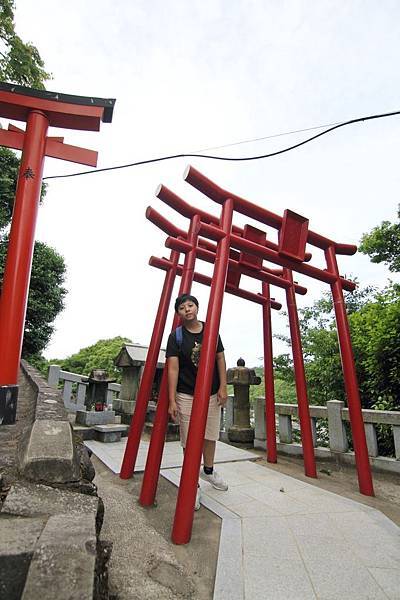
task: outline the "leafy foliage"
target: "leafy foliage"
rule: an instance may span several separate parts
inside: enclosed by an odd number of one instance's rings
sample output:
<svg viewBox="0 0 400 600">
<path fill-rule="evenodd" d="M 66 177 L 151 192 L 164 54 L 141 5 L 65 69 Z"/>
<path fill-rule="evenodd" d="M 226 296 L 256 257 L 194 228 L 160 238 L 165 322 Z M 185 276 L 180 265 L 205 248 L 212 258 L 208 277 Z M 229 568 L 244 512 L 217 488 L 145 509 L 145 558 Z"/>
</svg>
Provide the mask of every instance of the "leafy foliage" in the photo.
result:
<svg viewBox="0 0 400 600">
<path fill-rule="evenodd" d="M 36 47 L 30 43 L 24 43 L 15 31 L 14 16 L 15 4 L 13 0 L 0 0 L 0 40 L 1 46 L 0 58 L 0 81 L 6 81 L 17 84 L 34 87 L 40 89 L 44 89 L 44 82 L 51 77 L 49 73 L 44 70 L 44 63 Z"/>
<path fill-rule="evenodd" d="M 363 289 L 346 298 L 348 308 L 350 328 L 362 403 L 363 407 L 368 408 L 383 399 L 388 399 L 400 410 L 400 348 L 398 342 L 400 338 L 400 286 L 391 284 L 381 292 L 371 288 Z M 310 403 L 320 405 L 331 399 L 346 401 L 337 335 L 332 303 L 327 294 L 311 306 L 299 311 L 306 374 Z M 280 366 L 279 377 L 288 382 L 294 381 L 289 355 L 282 355 L 276 359 Z"/>
<path fill-rule="evenodd" d="M 388 221 L 383 221 L 380 226 L 375 227 L 371 232 L 363 236 L 359 250 L 363 253 L 369 255 L 373 263 L 379 263 L 384 262 L 392 272 L 400 272 L 400 206 L 399 204 L 398 215 L 398 223 L 392 223 Z"/>
<path fill-rule="evenodd" d="M 19 161 L 16 155 L 10 150 L 0 146 L 0 232 L 9 224 L 11 220 L 19 166 Z"/>
<path fill-rule="evenodd" d="M 34 251 L 24 336 L 23 355 L 32 361 L 32 356 L 41 353 L 48 343 L 54 328 L 52 324 L 56 316 L 63 309 L 63 301 L 66 291 L 63 285 L 65 274 L 64 260 L 56 251 L 42 243 L 36 242 Z M 15 3 L 11 0 L 0 0 L 0 80 L 32 87 L 43 89 L 44 83 L 50 76 L 44 69 L 44 64 L 37 49 L 31 43 L 24 43 L 15 31 L 14 18 Z M 12 150 L 0 147 L 0 287 L 3 279 L 7 246 L 8 242 L 7 230 L 11 220 L 19 167 L 19 160 Z M 45 186 L 43 186 L 41 196 L 45 195 Z"/>
<path fill-rule="evenodd" d="M 57 359 L 49 361 L 49 364 L 59 364 L 64 370 L 88 376 L 93 369 L 106 369 L 109 375 L 119 381 L 121 380 L 121 372 L 114 364 L 114 360 L 118 354 L 122 346 L 127 343 L 131 343 L 130 339 L 118 336 L 110 339 L 101 340 L 90 346 L 83 348 L 78 352 L 64 359 Z"/>
<path fill-rule="evenodd" d="M 56 316 L 63 309 L 63 299 L 67 291 L 63 286 L 65 271 L 64 259 L 53 249 L 40 242 L 36 242 L 35 245 L 31 276 L 31 282 L 28 300 L 28 307 L 26 317 L 23 350 L 23 356 L 27 357 L 42 352 L 48 343 L 55 327 L 52 324 Z M 0 282 L 3 278 L 7 243 L 7 237 L 2 238 L 5 243 L 0 244 Z"/>
</svg>

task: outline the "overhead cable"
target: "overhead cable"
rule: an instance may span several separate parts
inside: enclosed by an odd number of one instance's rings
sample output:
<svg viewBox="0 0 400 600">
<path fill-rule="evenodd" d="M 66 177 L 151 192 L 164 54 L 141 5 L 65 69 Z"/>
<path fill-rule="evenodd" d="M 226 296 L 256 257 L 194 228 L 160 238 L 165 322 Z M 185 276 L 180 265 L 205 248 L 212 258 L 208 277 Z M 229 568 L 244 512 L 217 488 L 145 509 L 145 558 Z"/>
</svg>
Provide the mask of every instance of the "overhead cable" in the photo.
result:
<svg viewBox="0 0 400 600">
<path fill-rule="evenodd" d="M 251 161 L 269 158 L 291 151 L 327 134 L 342 127 L 361 122 L 373 120 L 399 115 L 400 111 L 395 111 L 389 113 L 377 114 L 358 118 L 346 121 L 335 125 L 313 136 L 286 148 L 266 154 L 246 157 L 229 157 L 219 156 L 197 153 L 184 153 L 165 156 L 138 161 L 131 163 L 102 168 L 62 175 L 56 175 L 44 177 L 43 180 L 47 180 L 73 177 L 77 176 L 110 171 L 170 160 L 184 158 L 201 158 L 215 160 L 237 162 Z M 279 136 L 284 134 L 275 134 Z"/>
</svg>

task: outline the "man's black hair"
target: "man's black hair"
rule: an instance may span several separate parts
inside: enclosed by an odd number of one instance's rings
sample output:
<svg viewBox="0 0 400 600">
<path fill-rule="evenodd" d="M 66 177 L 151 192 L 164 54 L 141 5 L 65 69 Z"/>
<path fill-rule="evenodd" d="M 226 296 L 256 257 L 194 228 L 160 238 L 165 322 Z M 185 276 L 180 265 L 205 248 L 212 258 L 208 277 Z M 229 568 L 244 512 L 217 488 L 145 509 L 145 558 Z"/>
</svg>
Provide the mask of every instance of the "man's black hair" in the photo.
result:
<svg viewBox="0 0 400 600">
<path fill-rule="evenodd" d="M 197 298 L 192 295 L 186 293 L 181 295 L 176 299 L 174 307 L 175 308 L 175 312 L 178 312 L 179 306 L 185 302 L 188 301 L 192 301 L 197 307 L 198 308 L 199 307 L 199 303 L 197 299 Z"/>
</svg>

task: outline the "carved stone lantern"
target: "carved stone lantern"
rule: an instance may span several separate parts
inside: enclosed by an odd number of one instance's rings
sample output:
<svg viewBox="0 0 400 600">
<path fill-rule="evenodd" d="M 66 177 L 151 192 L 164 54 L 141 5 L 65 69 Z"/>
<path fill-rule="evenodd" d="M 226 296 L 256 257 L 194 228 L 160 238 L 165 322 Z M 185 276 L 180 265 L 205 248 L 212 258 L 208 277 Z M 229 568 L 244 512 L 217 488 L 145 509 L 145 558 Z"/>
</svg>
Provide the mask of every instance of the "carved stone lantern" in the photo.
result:
<svg viewBox="0 0 400 600">
<path fill-rule="evenodd" d="M 233 442 L 240 443 L 252 443 L 254 440 L 254 430 L 250 424 L 250 408 L 249 393 L 250 385 L 259 385 L 262 379 L 256 375 L 254 370 L 245 367 L 245 362 L 241 357 L 237 362 L 237 367 L 228 369 L 227 372 L 227 383 L 233 385 L 234 391 L 233 425 L 228 430 L 228 439 Z"/>
<path fill-rule="evenodd" d="M 113 363 L 122 370 L 121 390 L 118 398 L 113 399 L 113 407 L 117 414 L 121 415 L 122 422 L 130 423 L 133 412 L 135 407 L 136 397 L 148 351 L 148 347 L 134 343 L 123 345 Z M 149 404 L 147 414 L 146 421 L 153 421 L 163 369 L 165 365 L 165 350 L 161 349 L 159 355 Z"/>
<path fill-rule="evenodd" d="M 90 410 L 94 407 L 96 411 L 103 411 L 105 406 L 107 403 L 107 389 L 109 383 L 113 383 L 117 380 L 109 378 L 106 370 L 100 369 L 93 369 L 90 374 L 88 380 L 88 386 L 85 403 L 88 410 Z"/>
</svg>

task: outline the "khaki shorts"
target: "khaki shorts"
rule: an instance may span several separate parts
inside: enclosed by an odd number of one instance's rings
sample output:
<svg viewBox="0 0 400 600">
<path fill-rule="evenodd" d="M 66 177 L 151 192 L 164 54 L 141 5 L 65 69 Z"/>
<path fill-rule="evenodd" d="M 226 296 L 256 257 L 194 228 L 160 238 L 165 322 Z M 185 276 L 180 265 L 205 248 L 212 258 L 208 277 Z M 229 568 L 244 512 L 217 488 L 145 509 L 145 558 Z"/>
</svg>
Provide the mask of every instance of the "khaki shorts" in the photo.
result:
<svg viewBox="0 0 400 600">
<path fill-rule="evenodd" d="M 193 399 L 192 395 L 176 392 L 176 402 L 178 410 L 178 421 L 180 428 L 180 437 L 182 447 L 186 447 L 186 442 L 189 425 Z M 205 433 L 205 439 L 213 441 L 217 441 L 219 438 L 221 413 L 221 406 L 218 405 L 217 398 L 217 394 L 210 396 L 208 414 Z"/>
</svg>

